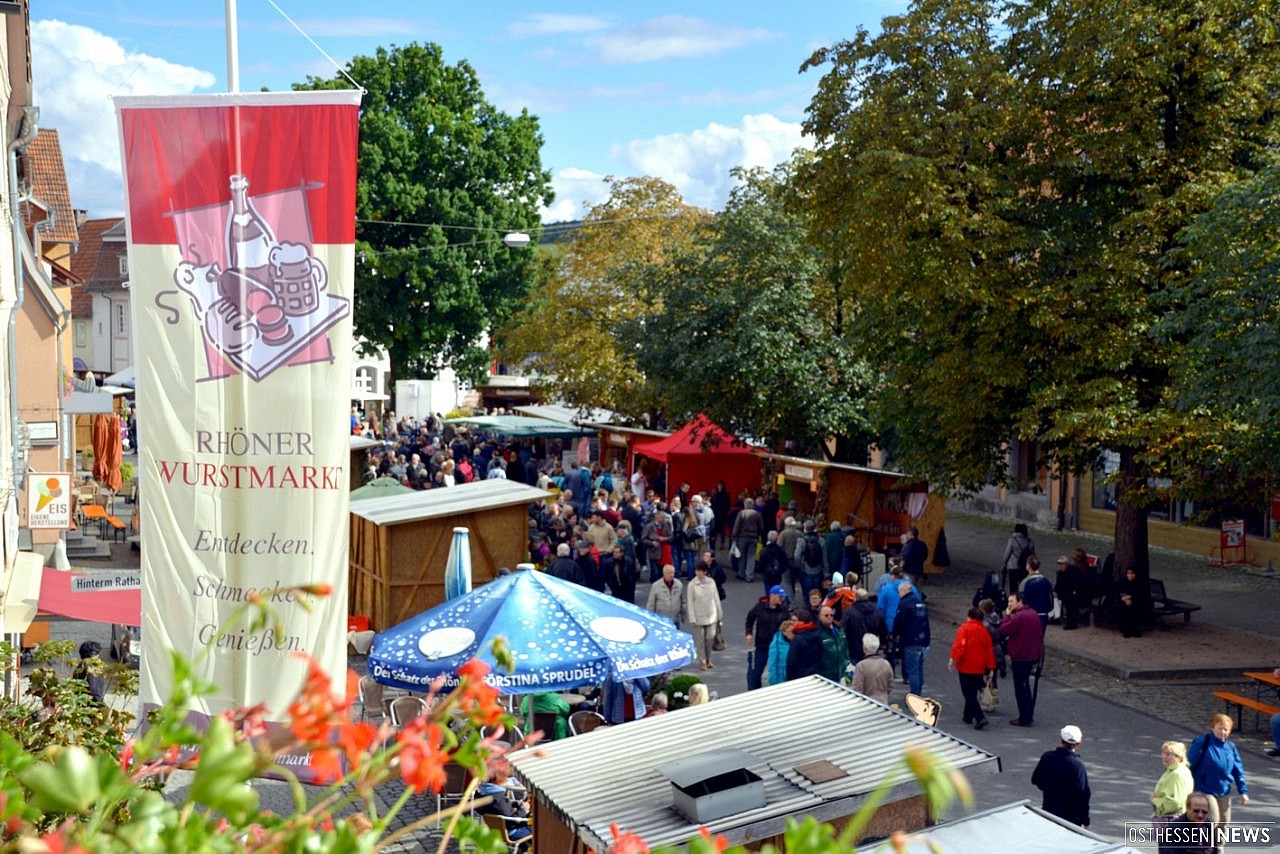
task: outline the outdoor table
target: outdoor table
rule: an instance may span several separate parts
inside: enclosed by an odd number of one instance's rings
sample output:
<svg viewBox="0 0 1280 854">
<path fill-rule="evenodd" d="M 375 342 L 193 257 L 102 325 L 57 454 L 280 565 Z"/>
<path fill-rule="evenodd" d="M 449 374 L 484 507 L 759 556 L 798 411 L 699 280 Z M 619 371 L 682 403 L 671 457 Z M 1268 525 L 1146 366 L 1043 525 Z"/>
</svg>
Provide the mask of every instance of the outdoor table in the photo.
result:
<svg viewBox="0 0 1280 854">
<path fill-rule="evenodd" d="M 1263 689 L 1267 686 L 1274 688 L 1280 689 L 1280 677 L 1275 676 L 1271 671 L 1247 671 L 1242 674 L 1255 682 L 1255 700 L 1261 701 Z M 1255 711 L 1255 725 L 1260 719 L 1260 714 Z"/>
<path fill-rule="evenodd" d="M 98 503 L 81 505 L 81 511 L 83 516 L 87 519 L 94 520 L 98 525 L 100 538 L 105 539 L 105 530 L 107 515 L 106 509 Z"/>
<path fill-rule="evenodd" d="M 1275 688 L 1280 688 L 1280 678 L 1268 671 L 1246 671 L 1243 675 L 1248 678 L 1255 681 L 1255 699 L 1261 700 L 1261 696 L 1265 686 L 1269 686 Z"/>
<path fill-rule="evenodd" d="M 582 694 L 571 692 L 562 692 L 558 695 L 567 702 L 571 708 L 575 709 L 581 704 L 586 702 L 587 698 Z"/>
</svg>

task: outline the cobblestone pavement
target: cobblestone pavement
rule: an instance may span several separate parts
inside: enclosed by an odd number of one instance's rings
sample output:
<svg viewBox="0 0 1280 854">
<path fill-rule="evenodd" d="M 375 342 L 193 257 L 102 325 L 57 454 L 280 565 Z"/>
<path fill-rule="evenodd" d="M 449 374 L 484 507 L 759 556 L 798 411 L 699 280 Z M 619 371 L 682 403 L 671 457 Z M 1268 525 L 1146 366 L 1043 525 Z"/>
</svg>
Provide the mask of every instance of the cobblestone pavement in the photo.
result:
<svg viewBox="0 0 1280 854">
<path fill-rule="evenodd" d="M 1280 623 L 1274 616 L 1280 576 L 1261 567 L 1210 567 L 1205 557 L 1152 548 L 1152 575 L 1164 580 L 1172 596 L 1202 604 L 1189 626 L 1176 621 L 1126 645 L 1115 630 L 1093 627 L 1066 634 L 1051 626 L 1045 676 L 1051 686 L 1063 686 L 1169 723 L 1179 732 L 1204 732 L 1209 714 L 1222 707 L 1210 697 L 1213 690 L 1225 689 L 1253 695 L 1253 686 L 1242 681 L 1241 670 L 1280 665 Z M 942 576 L 931 576 L 924 588 L 935 616 L 934 658 L 945 662 L 945 649 L 985 571 L 998 566 L 1012 522 L 949 510 L 947 537 L 953 563 Z M 715 693 L 724 696 L 745 690 L 745 651 L 740 647 L 742 619 L 761 593 L 760 585 L 729 581 L 724 630 L 730 649 L 716 655 L 721 667 L 702 676 Z M 1053 558 L 1079 545 L 1100 556 L 1110 550 L 1109 538 L 1083 533 L 1032 529 L 1038 552 L 1051 567 Z M 1247 714 L 1237 739 L 1251 775 L 1262 772 L 1271 761 L 1262 755 L 1263 733 L 1254 729 L 1252 714 Z M 389 849 L 395 851 L 435 851 L 442 833 L 429 826 Z M 53 625 L 53 636 L 82 640 L 108 631 L 90 624 L 65 622 Z M 398 827 L 426 816 L 434 809 L 434 797 L 413 797 L 394 824 Z M 138 554 L 124 544 L 115 544 L 109 561 L 86 563 L 87 568 L 138 566 Z M 290 809 L 288 794 L 281 784 L 258 780 L 255 786 L 272 809 Z M 385 809 L 403 790 L 395 782 L 379 793 Z M 170 796 L 181 797 L 182 782 L 174 780 Z M 350 665 L 363 673 L 362 660 L 353 656 Z M 459 850 L 454 842 L 446 850 Z"/>
</svg>

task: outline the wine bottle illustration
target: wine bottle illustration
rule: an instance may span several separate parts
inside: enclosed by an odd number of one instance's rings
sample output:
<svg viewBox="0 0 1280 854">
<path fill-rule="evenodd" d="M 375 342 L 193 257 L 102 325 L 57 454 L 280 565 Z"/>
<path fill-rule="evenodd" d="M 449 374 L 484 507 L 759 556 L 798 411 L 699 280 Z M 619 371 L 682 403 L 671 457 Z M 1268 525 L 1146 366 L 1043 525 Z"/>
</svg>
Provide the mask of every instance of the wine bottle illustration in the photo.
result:
<svg viewBox="0 0 1280 854">
<path fill-rule="evenodd" d="M 248 196 L 249 180 L 241 175 L 231 175 L 230 180 L 231 206 L 226 235 L 228 265 L 246 277 L 266 286 L 269 281 L 269 255 L 277 241 L 269 224 L 259 213 Z"/>
</svg>

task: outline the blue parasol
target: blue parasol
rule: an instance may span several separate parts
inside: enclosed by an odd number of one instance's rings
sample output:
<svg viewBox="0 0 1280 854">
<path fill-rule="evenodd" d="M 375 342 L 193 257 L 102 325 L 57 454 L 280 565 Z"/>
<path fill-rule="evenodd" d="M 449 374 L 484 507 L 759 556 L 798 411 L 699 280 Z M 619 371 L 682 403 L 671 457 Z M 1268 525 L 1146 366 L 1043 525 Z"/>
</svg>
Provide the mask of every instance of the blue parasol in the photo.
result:
<svg viewBox="0 0 1280 854">
<path fill-rule="evenodd" d="M 469 530 L 465 527 L 455 527 L 447 559 L 444 577 L 445 600 L 453 600 L 472 591 L 472 583 L 471 554 L 469 540 Z"/>
<path fill-rule="evenodd" d="M 486 679 L 506 695 L 566 690 L 587 684 L 600 684 L 610 677 L 621 680 L 650 676 L 680 668 L 694 659 L 692 636 L 678 630 L 670 619 L 541 571 L 524 570 L 499 578 L 375 636 L 368 658 L 368 671 L 379 683 L 419 691 L 444 674 L 446 688 L 457 684 L 456 669 L 474 656 L 495 667 Z M 498 671 L 491 649 L 494 639 L 504 636 L 517 662 L 514 674 Z"/>
</svg>

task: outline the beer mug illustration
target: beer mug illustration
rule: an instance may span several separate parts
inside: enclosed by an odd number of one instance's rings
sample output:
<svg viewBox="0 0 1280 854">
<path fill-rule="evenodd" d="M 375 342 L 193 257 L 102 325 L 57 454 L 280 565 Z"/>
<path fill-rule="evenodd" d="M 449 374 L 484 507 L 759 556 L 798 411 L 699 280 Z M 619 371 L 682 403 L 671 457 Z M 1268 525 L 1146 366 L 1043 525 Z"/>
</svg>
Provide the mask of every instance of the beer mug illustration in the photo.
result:
<svg viewBox="0 0 1280 854">
<path fill-rule="evenodd" d="M 270 285 L 277 303 L 287 316 L 298 317 L 309 315 L 318 309 L 320 294 L 327 286 L 327 270 L 319 260 L 311 256 L 309 248 L 303 244 L 283 242 L 274 246 L 269 253 L 269 267 Z"/>
</svg>

